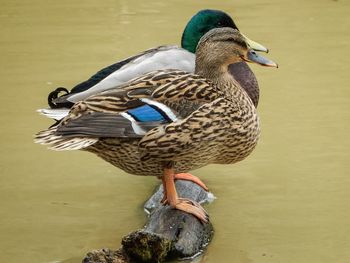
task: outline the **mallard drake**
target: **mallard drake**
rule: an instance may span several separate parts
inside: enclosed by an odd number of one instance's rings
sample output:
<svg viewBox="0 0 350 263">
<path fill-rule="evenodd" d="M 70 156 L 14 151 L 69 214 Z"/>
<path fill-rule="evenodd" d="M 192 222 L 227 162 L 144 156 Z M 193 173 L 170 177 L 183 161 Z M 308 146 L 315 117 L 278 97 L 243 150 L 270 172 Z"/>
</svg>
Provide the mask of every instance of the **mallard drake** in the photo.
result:
<svg viewBox="0 0 350 263">
<path fill-rule="evenodd" d="M 177 69 L 189 72 L 194 72 L 195 64 L 195 57 L 194 53 L 199 40 L 205 33 L 214 28 L 225 27 L 230 27 L 234 29 L 238 29 L 232 18 L 223 11 L 206 9 L 200 11 L 190 19 L 184 30 L 181 40 L 181 48 L 176 46 L 162 46 L 145 51 L 141 53 L 118 62 L 99 71 L 87 80 L 74 87 L 69 93 L 67 89 L 61 87 L 50 93 L 48 101 L 51 108 L 61 110 L 53 110 L 43 109 L 39 111 L 49 117 L 57 119 L 63 118 L 68 112 L 70 107 L 75 103 L 99 92 L 113 88 L 127 81 L 151 71 L 161 69 Z M 253 73 L 245 62 L 240 62 L 230 66 L 230 71 L 241 85 L 249 94 L 255 105 L 257 105 L 259 97 L 259 89 L 257 81 Z M 267 52 L 268 50 L 262 45 L 247 38 L 248 43 L 253 50 Z M 57 97 L 61 92 L 68 93 L 58 98 Z"/>
<path fill-rule="evenodd" d="M 267 66 L 277 67 L 277 64 L 257 54 L 249 48 L 245 38 L 237 30 L 230 28 L 218 28 L 211 30 L 201 38 L 196 51 L 195 73 L 169 69 L 154 71 L 132 80 L 116 88 L 92 96 L 73 105 L 69 114 L 56 125 L 36 134 L 36 142 L 47 145 L 53 150 L 84 150 L 94 153 L 110 163 L 132 174 L 157 176 L 162 179 L 165 191 L 165 202 L 177 209 L 193 214 L 203 222 L 208 220 L 207 215 L 200 205 L 192 201 L 178 197 L 174 184 L 174 174 L 183 173 L 210 164 L 230 164 L 242 160 L 251 153 L 257 143 L 259 135 L 259 122 L 255 106 L 248 94 L 238 83 L 229 72 L 228 65 L 244 61 L 253 62 Z"/>
</svg>

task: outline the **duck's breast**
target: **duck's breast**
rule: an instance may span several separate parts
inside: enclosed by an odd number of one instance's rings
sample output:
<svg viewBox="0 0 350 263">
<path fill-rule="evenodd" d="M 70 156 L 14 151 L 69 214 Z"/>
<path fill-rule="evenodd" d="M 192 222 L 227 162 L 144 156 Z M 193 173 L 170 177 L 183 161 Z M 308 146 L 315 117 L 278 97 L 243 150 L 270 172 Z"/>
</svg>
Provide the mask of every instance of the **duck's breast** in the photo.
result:
<svg viewBox="0 0 350 263">
<path fill-rule="evenodd" d="M 239 106 L 234 105 L 226 110 L 226 121 L 230 124 L 230 128 L 222 142 L 223 142 L 219 157 L 215 162 L 225 164 L 234 163 L 240 161 L 244 159 L 253 151 L 257 144 L 259 137 L 260 133 L 260 129 L 259 118 L 256 110 L 252 102 L 247 100 L 246 103 L 237 103 Z"/>
</svg>

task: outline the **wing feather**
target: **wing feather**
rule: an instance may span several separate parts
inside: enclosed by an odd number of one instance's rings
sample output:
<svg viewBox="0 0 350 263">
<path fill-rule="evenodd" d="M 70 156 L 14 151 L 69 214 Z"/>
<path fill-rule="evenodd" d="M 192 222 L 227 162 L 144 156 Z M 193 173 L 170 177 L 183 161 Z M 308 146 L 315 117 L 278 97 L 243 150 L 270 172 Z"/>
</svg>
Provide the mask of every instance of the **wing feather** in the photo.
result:
<svg viewBox="0 0 350 263">
<path fill-rule="evenodd" d="M 178 70 L 159 70 L 144 75 L 133 80 L 115 89 L 108 90 L 92 96 L 83 101 L 74 104 L 69 113 L 59 124 L 51 129 L 49 133 L 42 132 L 37 135 L 37 142 L 50 145 L 56 149 L 76 149 L 80 147 L 86 147 L 96 142 L 98 138 L 113 137 L 119 137 L 140 138 L 144 137 L 143 144 L 152 137 L 153 143 L 157 141 L 157 136 L 163 137 L 163 133 L 158 133 L 156 129 L 163 130 L 168 130 L 172 127 L 178 127 L 176 123 L 182 123 L 182 118 L 188 118 L 198 111 L 202 107 L 209 104 L 218 98 L 222 97 L 221 92 L 212 82 L 198 75 Z M 150 121 L 140 122 L 133 120 L 128 111 L 146 104 L 156 108 L 168 117 L 160 121 Z M 162 141 L 158 141 L 161 146 Z"/>
<path fill-rule="evenodd" d="M 137 134 L 132 126 L 133 122 L 118 113 L 118 115 L 114 114 L 97 112 L 93 112 L 93 113 L 85 115 L 77 119 L 72 120 L 65 125 L 58 127 L 56 134 L 61 136 L 72 137 L 76 136 L 83 137 L 97 137 L 101 138 L 106 137 L 121 137 L 138 138 L 143 137 L 144 134 Z M 164 121 L 151 121 L 147 122 L 135 122 L 140 128 L 146 132 L 164 123 Z"/>
</svg>

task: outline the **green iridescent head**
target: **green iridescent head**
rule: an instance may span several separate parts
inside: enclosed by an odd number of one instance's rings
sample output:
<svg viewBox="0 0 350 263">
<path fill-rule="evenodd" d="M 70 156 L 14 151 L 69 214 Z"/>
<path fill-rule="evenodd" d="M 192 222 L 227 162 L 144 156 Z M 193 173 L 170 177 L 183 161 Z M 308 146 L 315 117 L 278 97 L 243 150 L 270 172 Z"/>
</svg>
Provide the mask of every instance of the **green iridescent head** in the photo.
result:
<svg viewBox="0 0 350 263">
<path fill-rule="evenodd" d="M 207 10 L 202 10 L 192 17 L 185 28 L 182 37 L 181 43 L 181 47 L 193 53 L 195 53 L 196 48 L 199 41 L 201 37 L 209 31 L 214 28 L 225 27 L 230 27 L 236 29 L 238 29 L 231 17 L 224 12 L 223 11 L 206 9 Z"/>
<path fill-rule="evenodd" d="M 193 53 L 195 53 L 197 45 L 201 37 L 206 34 L 210 30 L 215 28 L 228 27 L 239 30 L 238 29 L 233 20 L 229 15 L 222 11 L 217 10 L 205 9 L 207 10 L 202 10 L 192 17 L 185 28 L 182 37 L 181 43 L 181 47 Z M 249 46 L 254 50 L 259 51 L 268 52 L 268 49 L 258 43 L 251 40 L 244 35 Z"/>
</svg>

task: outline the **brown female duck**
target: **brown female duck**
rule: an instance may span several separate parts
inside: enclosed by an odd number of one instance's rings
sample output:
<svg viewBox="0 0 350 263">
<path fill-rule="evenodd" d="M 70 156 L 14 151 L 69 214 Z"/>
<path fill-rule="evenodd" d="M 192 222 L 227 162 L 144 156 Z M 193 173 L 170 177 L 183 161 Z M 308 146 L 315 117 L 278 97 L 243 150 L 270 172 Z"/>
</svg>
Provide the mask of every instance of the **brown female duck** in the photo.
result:
<svg viewBox="0 0 350 263">
<path fill-rule="evenodd" d="M 174 173 L 184 173 L 208 164 L 230 164 L 242 160 L 250 154 L 256 145 L 259 137 L 259 121 L 255 106 L 245 90 L 237 82 L 228 71 L 229 65 L 243 61 L 253 62 L 267 66 L 277 66 L 275 63 L 256 54 L 253 50 L 249 49 L 245 39 L 238 31 L 231 28 L 212 29 L 200 39 L 196 52 L 196 63 L 195 74 L 177 70 L 161 70 L 152 72 L 132 80 L 120 87 L 94 95 L 75 104 L 68 115 L 58 125 L 36 134 L 36 142 L 49 145 L 52 150 L 73 150 L 82 149 L 94 153 L 114 165 L 132 174 L 157 176 L 162 179 L 165 191 L 164 201 L 175 208 L 193 214 L 203 222 L 207 222 L 207 216 L 203 208 L 195 202 L 178 197 L 174 184 Z"/>
</svg>

